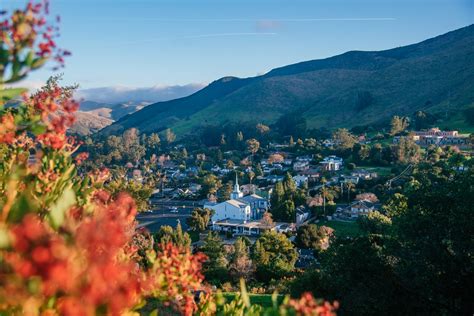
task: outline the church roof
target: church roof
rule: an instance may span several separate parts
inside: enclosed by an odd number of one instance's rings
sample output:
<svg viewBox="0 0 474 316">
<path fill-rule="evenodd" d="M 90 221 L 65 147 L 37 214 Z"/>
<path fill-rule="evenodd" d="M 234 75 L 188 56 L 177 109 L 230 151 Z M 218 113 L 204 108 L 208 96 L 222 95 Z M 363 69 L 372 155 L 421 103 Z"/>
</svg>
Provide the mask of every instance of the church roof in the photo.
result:
<svg viewBox="0 0 474 316">
<path fill-rule="evenodd" d="M 239 207 L 239 208 L 244 207 L 248 205 L 248 203 L 245 203 L 245 202 L 234 199 L 230 199 L 232 200 L 228 200 L 223 203 L 228 203 L 234 206 Z"/>
<path fill-rule="evenodd" d="M 255 194 L 250 194 L 252 195 L 247 195 L 240 198 L 237 200 L 244 202 L 244 203 L 248 203 L 256 201 L 265 200 L 264 198 L 260 196 Z"/>
</svg>

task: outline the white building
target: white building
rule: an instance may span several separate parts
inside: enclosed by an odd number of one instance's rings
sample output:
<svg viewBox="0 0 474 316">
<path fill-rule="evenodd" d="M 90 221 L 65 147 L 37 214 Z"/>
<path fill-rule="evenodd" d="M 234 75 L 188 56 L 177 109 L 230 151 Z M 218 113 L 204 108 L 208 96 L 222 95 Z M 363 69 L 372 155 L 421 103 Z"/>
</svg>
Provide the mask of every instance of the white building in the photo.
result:
<svg viewBox="0 0 474 316">
<path fill-rule="evenodd" d="M 293 177 L 293 179 L 295 183 L 298 187 L 301 187 L 308 183 L 308 177 L 303 175 L 297 175 Z"/>
<path fill-rule="evenodd" d="M 269 207 L 267 199 L 261 197 L 255 194 L 252 194 L 244 196 L 239 186 L 237 177 L 234 185 L 234 189 L 230 196 L 230 200 L 219 203 L 206 203 L 203 207 L 215 210 L 211 220 L 214 223 L 218 221 L 229 220 L 245 223 L 251 220 L 258 220 Z"/>
<path fill-rule="evenodd" d="M 336 171 L 341 169 L 343 164 L 343 159 L 335 156 L 334 155 L 330 155 L 332 156 L 325 157 L 322 162 L 319 163 L 322 165 L 323 170 L 328 171 Z"/>
</svg>

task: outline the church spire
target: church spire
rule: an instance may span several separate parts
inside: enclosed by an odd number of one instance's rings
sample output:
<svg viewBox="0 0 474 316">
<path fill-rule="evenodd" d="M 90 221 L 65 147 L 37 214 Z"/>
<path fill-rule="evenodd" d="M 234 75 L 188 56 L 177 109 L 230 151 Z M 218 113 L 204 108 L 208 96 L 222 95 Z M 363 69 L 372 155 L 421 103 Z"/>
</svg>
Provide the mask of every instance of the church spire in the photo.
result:
<svg viewBox="0 0 474 316">
<path fill-rule="evenodd" d="M 238 182 L 238 175 L 236 170 L 235 174 L 236 178 L 235 180 L 234 189 L 232 193 L 231 194 L 231 199 L 235 199 L 239 198 L 243 196 L 242 191 L 241 193 L 240 188 Z"/>
</svg>

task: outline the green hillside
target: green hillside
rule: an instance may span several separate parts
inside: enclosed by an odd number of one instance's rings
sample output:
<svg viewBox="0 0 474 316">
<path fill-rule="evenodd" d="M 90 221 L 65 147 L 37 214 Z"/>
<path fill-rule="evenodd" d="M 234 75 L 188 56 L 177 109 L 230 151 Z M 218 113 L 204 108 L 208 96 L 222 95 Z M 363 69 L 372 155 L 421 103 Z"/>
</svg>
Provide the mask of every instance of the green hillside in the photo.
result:
<svg viewBox="0 0 474 316">
<path fill-rule="evenodd" d="M 219 125 L 231 122 L 262 122 L 270 124 L 285 114 L 297 112 L 305 116 L 309 127 L 348 127 L 386 122 L 394 115 L 410 115 L 419 110 L 435 113 L 444 112 L 454 113 L 474 103 L 474 25 L 466 27 L 413 45 L 377 52 L 353 51 L 327 59 L 308 61 L 275 69 L 262 76 L 244 79 L 228 77 L 216 81 L 192 95 L 184 98 L 152 104 L 137 112 L 126 116 L 102 131 L 107 134 L 121 132 L 134 126 L 143 132 L 160 131 L 169 127 L 182 136 L 204 125 Z"/>
</svg>

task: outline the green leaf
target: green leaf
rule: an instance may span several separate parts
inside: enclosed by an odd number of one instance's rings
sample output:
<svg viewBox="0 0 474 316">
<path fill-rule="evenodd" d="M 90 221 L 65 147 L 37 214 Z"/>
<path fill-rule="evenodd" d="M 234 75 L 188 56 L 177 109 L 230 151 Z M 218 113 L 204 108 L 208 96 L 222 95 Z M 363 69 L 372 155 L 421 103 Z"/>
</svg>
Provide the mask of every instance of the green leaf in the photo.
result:
<svg viewBox="0 0 474 316">
<path fill-rule="evenodd" d="M 28 90 L 21 88 L 13 88 L 11 89 L 6 89 L 0 90 L 0 101 L 7 101 L 12 99 L 18 96 L 22 93 Z"/>
<path fill-rule="evenodd" d="M 9 246 L 11 241 L 7 230 L 5 227 L 0 227 L 0 249 L 4 249 L 8 247 Z"/>
<path fill-rule="evenodd" d="M 76 204 L 76 195 L 72 188 L 66 188 L 63 192 L 60 198 L 55 202 L 51 208 L 49 215 L 51 222 L 52 226 L 56 228 L 60 227 L 64 221 L 65 215 L 68 210 L 74 205 Z"/>
<path fill-rule="evenodd" d="M 36 69 L 39 68 L 45 64 L 48 59 L 47 58 L 43 58 L 39 57 L 41 58 L 36 58 L 32 63 L 31 67 L 32 69 Z"/>
<path fill-rule="evenodd" d="M 45 133 L 47 129 L 46 126 L 39 124 L 33 124 L 30 129 L 32 133 L 36 136 L 40 134 L 41 134 Z"/>
</svg>

